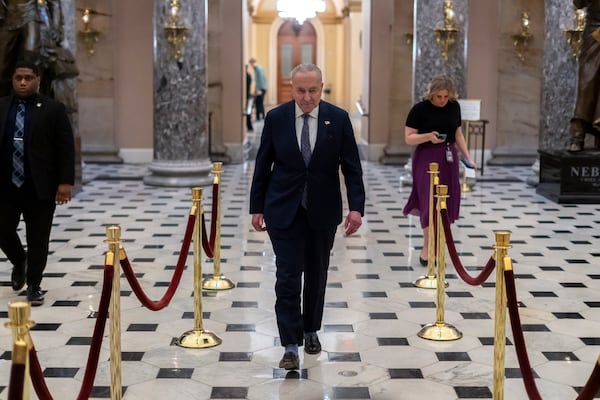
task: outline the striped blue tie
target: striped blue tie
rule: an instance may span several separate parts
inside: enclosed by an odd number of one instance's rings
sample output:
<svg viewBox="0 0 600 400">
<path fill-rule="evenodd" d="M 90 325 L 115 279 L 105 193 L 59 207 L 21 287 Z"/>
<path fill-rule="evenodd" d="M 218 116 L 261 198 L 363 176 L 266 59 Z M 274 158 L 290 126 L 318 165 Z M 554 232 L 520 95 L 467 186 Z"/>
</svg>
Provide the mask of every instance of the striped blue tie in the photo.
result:
<svg viewBox="0 0 600 400">
<path fill-rule="evenodd" d="M 25 177 L 24 172 L 24 143 L 23 139 L 24 133 L 25 105 L 24 101 L 18 101 L 17 108 L 13 141 L 13 166 L 12 181 L 15 186 L 20 187 L 23 185 Z"/>
</svg>

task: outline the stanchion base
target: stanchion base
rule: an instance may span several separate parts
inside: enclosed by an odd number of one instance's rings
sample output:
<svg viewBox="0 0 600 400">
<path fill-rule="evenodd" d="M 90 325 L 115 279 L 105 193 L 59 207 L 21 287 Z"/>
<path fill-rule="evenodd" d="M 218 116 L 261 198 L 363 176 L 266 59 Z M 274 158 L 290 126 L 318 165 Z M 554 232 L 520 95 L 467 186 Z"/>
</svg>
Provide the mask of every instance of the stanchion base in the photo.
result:
<svg viewBox="0 0 600 400">
<path fill-rule="evenodd" d="M 431 277 L 427 276 L 422 276 L 413 282 L 413 286 L 420 288 L 429 289 L 437 289 L 437 278 L 435 275 Z M 446 289 L 449 285 L 450 284 L 446 281 L 444 281 L 444 286 Z"/>
<path fill-rule="evenodd" d="M 469 192 L 473 191 L 473 188 L 467 184 L 465 183 L 463 183 L 461 189 L 462 192 Z"/>
<path fill-rule="evenodd" d="M 450 341 L 460 339 L 463 335 L 457 328 L 450 324 L 445 323 L 441 324 L 433 323 L 425 326 L 418 332 L 418 336 L 424 339 L 432 340 L 437 341 Z"/>
<path fill-rule="evenodd" d="M 213 333 L 208 331 L 202 330 L 192 330 L 186 332 L 182 335 L 176 340 L 175 344 L 181 347 L 190 348 L 204 348 L 213 347 L 221 344 L 222 340 L 217 336 Z"/>
<path fill-rule="evenodd" d="M 226 278 L 222 275 L 220 276 L 214 276 L 211 278 L 207 278 L 202 281 L 202 289 L 207 290 L 227 290 L 231 289 L 235 287 L 235 285 L 230 279 Z"/>
</svg>

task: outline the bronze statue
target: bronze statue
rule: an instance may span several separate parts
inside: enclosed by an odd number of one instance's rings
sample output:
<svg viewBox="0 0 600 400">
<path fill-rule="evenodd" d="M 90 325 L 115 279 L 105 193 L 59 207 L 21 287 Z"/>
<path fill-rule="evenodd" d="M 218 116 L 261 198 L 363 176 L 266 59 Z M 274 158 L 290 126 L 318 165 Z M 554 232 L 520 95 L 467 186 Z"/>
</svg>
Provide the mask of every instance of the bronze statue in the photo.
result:
<svg viewBox="0 0 600 400">
<path fill-rule="evenodd" d="M 74 57 L 70 51 L 61 46 L 63 39 L 63 21 L 60 0 L 0 0 L 0 96 L 9 94 L 11 89 L 11 78 L 15 63 L 19 60 L 33 61 L 39 68 L 41 72 L 41 78 L 40 92 L 63 102 L 67 106 L 69 113 L 75 111 L 77 105 L 68 99 L 72 97 L 67 93 L 63 93 L 65 85 L 57 81 L 74 77 L 78 75 Z"/>
<path fill-rule="evenodd" d="M 572 0 L 577 9 L 586 8 L 586 22 L 582 39 L 582 45 L 579 56 L 579 67 L 577 95 L 575 109 L 570 128 L 571 138 L 568 148 L 569 152 L 578 152 L 583 150 L 586 133 L 595 135 L 597 144 L 600 137 L 600 0 Z"/>
</svg>

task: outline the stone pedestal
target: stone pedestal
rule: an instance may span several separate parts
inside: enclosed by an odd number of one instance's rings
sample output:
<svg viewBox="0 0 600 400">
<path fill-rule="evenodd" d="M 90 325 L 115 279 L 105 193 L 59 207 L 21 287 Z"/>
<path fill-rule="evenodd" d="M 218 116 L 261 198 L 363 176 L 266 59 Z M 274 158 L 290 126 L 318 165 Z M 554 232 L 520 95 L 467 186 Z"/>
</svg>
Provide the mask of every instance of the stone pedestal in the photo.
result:
<svg viewBox="0 0 600 400">
<path fill-rule="evenodd" d="M 562 150 L 539 150 L 540 160 L 540 182 L 537 188 L 537 193 L 558 203 L 579 204 L 600 204 L 600 150 L 587 150 L 577 153 L 572 153 Z"/>
</svg>

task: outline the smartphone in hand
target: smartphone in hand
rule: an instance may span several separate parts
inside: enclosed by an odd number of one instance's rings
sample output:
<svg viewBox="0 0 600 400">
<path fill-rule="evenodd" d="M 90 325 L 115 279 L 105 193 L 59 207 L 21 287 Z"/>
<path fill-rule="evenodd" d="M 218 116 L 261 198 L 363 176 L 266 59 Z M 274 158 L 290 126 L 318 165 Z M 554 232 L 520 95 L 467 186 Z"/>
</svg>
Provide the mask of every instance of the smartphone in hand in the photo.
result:
<svg viewBox="0 0 600 400">
<path fill-rule="evenodd" d="M 473 166 L 466 161 L 467 160 L 461 159 L 461 161 L 465 167 L 469 169 L 473 169 Z"/>
<path fill-rule="evenodd" d="M 437 134 L 437 138 L 442 140 L 446 140 L 447 136 L 447 134 L 439 133 Z"/>
</svg>

